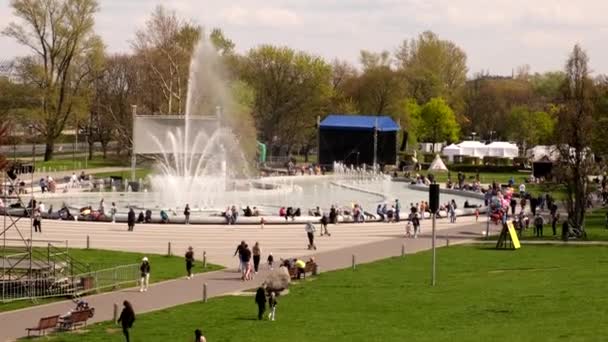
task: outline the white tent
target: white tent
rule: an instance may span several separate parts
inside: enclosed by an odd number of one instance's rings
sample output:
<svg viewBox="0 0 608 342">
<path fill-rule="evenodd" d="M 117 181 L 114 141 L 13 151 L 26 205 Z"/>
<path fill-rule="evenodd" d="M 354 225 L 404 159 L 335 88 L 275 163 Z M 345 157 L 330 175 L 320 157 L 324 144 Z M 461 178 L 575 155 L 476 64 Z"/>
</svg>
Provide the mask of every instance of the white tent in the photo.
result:
<svg viewBox="0 0 608 342">
<path fill-rule="evenodd" d="M 497 141 L 491 143 L 487 145 L 488 153 L 487 155 L 492 157 L 513 158 L 518 157 L 519 153 L 519 149 L 516 144 L 514 144 L 507 142 L 503 142 Z"/>
<path fill-rule="evenodd" d="M 437 154 L 435 158 L 429 167 L 428 171 L 431 172 L 447 172 L 448 170 L 441 158 L 439 154 Z"/>
<path fill-rule="evenodd" d="M 442 154 L 442 155 L 447 156 L 449 161 L 453 163 L 454 157 L 454 156 L 461 155 L 462 155 L 462 151 L 460 147 L 455 144 L 451 144 L 443 149 Z"/>
<path fill-rule="evenodd" d="M 461 150 L 461 154 L 463 155 L 482 158 L 488 155 L 488 149 L 486 145 L 478 141 L 464 141 L 457 145 Z"/>
<path fill-rule="evenodd" d="M 556 145 L 551 145 L 551 146 L 545 145 L 538 145 L 526 151 L 526 157 L 531 158 L 533 162 L 541 159 L 546 156 L 552 161 L 557 161 L 559 158 L 559 152 Z"/>
</svg>

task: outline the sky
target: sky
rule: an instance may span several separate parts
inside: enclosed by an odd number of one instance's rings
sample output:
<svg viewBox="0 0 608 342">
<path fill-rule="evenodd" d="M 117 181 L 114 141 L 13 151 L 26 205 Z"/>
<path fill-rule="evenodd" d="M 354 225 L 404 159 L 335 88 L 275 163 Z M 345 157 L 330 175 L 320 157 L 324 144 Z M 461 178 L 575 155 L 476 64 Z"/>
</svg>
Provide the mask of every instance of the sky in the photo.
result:
<svg viewBox="0 0 608 342">
<path fill-rule="evenodd" d="M 374 0 L 233 0 L 227 1 L 205 0 L 99 0 L 100 10 L 96 17 L 96 31 L 103 39 L 109 52 L 128 52 L 136 30 L 143 27 L 147 17 L 158 3 L 176 10 L 179 16 L 199 24 L 208 29 L 219 27 L 235 42 L 237 51 L 242 52 L 261 44 L 283 45 L 316 54 L 330 60 L 340 58 L 357 65 L 360 50 L 379 51 L 386 50 L 393 51 L 405 39 L 415 38 L 420 32 L 431 30 L 444 39 L 451 40 L 467 53 L 469 75 L 484 70 L 496 75 L 509 75 L 519 66 L 527 64 L 535 72 L 563 69 L 565 61 L 574 44 L 580 43 L 590 56 L 590 66 L 594 74 L 608 74 L 608 20 L 604 19 L 608 11 L 608 0 Z M 0 60 L 26 54 L 28 50 L 9 38 L 0 35 Z M 15 20 L 8 0 L 0 0 L 0 27 L 4 28 L 10 22 Z"/>
</svg>

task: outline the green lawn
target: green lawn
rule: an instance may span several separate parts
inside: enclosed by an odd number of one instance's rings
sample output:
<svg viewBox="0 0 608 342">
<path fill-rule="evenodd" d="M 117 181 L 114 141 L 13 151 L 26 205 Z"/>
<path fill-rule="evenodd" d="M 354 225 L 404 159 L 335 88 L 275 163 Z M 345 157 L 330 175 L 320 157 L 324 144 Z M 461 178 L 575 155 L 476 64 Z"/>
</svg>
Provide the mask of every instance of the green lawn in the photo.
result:
<svg viewBox="0 0 608 342">
<path fill-rule="evenodd" d="M 586 241 L 608 241 L 608 229 L 606 229 L 606 216 L 607 208 L 599 208 L 587 213 L 585 219 L 585 228 L 587 235 Z M 561 240 L 561 225 L 563 221 L 563 217 L 557 225 L 557 236 L 552 236 L 552 228 L 550 222 L 546 222 L 543 229 L 543 238 L 538 238 L 534 236 L 533 224 L 530 224 L 529 229 L 523 233 L 522 239 L 527 240 Z"/>
<path fill-rule="evenodd" d="M 479 172 L 480 180 L 481 184 L 490 184 L 494 181 L 502 184 L 506 184 L 512 176 L 514 178 L 517 185 L 525 181 L 525 179 L 530 175 L 527 173 L 516 172 L 514 173 L 495 173 Z M 438 172 L 433 174 L 435 179 L 438 183 L 446 183 L 448 179 L 448 173 L 444 172 Z M 469 183 L 475 179 L 476 173 L 464 173 L 466 178 L 466 182 Z M 453 183 L 457 181 L 458 172 L 451 172 L 450 175 Z M 419 173 L 421 174 L 428 175 L 428 172 L 423 171 Z"/>
<path fill-rule="evenodd" d="M 92 271 L 108 268 L 121 265 L 138 264 L 144 256 L 147 256 L 153 269 L 153 275 L 150 280 L 153 283 L 177 278 L 185 276 L 185 271 L 184 260 L 182 256 L 167 256 L 155 254 L 148 254 L 92 249 L 69 249 L 68 254 L 72 257 L 81 262 L 90 265 Z M 65 298 L 49 298 L 39 300 L 35 303 L 26 300 L 4 303 L 0 303 L 0 312 L 13 310 L 30 306 L 37 304 L 42 304 L 63 299 Z M 209 264 L 203 269 L 200 262 L 194 267 L 197 273 L 217 270 L 222 268 L 220 266 Z M 46 248 L 40 248 L 41 253 L 46 253 Z M 134 286 L 134 283 L 128 286 Z"/>
<path fill-rule="evenodd" d="M 597 341 L 608 335 L 608 298 L 605 293 L 608 270 L 608 247 L 542 246 L 525 246 L 519 251 L 499 251 L 481 246 L 455 246 L 438 250 L 438 278 L 436 287 L 430 287 L 430 252 L 358 266 L 356 271 L 346 270 L 322 274 L 311 281 L 292 286 L 290 295 L 279 297 L 276 322 L 257 321 L 253 297 L 224 297 L 211 299 L 208 303 L 194 303 L 138 316 L 131 333 L 133 341 L 193 341 L 193 330 L 201 327 L 208 341 L 456 341 Z M 48 339 L 55 341 L 124 341 L 118 326 L 108 322 L 88 327 L 87 333 L 64 333 Z"/>
<path fill-rule="evenodd" d="M 128 166 L 128 164 L 123 160 L 108 157 L 105 161 L 101 156 L 95 156 L 92 160 L 88 160 L 85 167 L 85 157 L 79 157 L 74 160 L 71 158 L 58 158 L 48 161 L 36 161 L 36 169 L 40 169 L 44 168 L 48 171 L 50 169 L 58 171 L 71 170 L 79 170 L 95 168 L 107 167 Z"/>
</svg>

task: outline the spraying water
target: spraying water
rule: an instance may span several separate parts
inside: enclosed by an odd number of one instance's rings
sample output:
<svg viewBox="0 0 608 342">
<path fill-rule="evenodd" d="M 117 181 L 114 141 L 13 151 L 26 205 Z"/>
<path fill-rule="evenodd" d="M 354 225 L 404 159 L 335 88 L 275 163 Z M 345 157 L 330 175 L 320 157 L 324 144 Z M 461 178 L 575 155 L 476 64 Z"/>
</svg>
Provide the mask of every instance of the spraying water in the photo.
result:
<svg viewBox="0 0 608 342">
<path fill-rule="evenodd" d="M 153 136 L 152 138 L 162 152 L 156 164 L 160 174 L 150 176 L 152 188 L 159 193 L 160 202 L 167 207 L 184 207 L 186 203 L 199 208 L 213 207 L 221 198 L 225 203 L 227 187 L 238 188 L 235 179 L 248 173 L 247 162 L 240 148 L 240 144 L 231 127 L 234 122 L 231 116 L 234 107 L 221 59 L 214 48 L 206 40 L 201 40 L 194 51 L 190 67 L 186 111 L 184 117 L 184 125 L 167 130 L 164 137 Z"/>
</svg>

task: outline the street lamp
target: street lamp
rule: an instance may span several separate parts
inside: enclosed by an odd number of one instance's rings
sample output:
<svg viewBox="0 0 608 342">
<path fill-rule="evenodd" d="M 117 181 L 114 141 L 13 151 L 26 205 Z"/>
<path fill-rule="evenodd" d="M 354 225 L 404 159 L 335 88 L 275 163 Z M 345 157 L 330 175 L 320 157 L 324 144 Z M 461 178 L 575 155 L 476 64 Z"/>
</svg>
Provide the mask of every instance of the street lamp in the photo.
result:
<svg viewBox="0 0 608 342">
<path fill-rule="evenodd" d="M 475 141 L 475 138 L 477 134 L 476 132 L 472 132 L 471 134 L 472 136 L 472 140 Z"/>
</svg>

